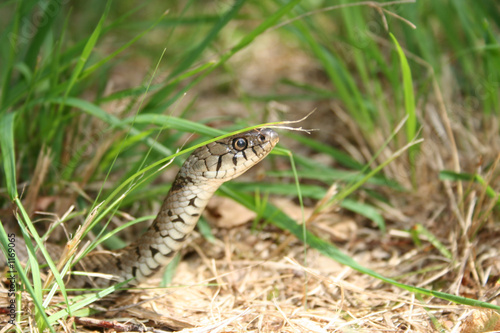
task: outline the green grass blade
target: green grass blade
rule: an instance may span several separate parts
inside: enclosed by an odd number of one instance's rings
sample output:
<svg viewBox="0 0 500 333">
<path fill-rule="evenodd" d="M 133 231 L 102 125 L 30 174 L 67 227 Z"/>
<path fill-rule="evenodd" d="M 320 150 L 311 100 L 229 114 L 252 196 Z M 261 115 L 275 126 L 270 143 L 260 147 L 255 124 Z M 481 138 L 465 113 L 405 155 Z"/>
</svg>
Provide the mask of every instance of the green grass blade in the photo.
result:
<svg viewBox="0 0 500 333">
<path fill-rule="evenodd" d="M 288 196 L 296 190 L 296 184 L 285 184 L 283 183 L 278 186 L 272 183 L 243 182 L 239 182 L 231 181 L 225 185 L 232 191 L 247 192 L 254 192 L 258 190 L 264 193 L 279 195 L 283 195 Z M 326 189 L 322 187 L 317 185 L 301 184 L 300 186 L 303 197 L 311 198 L 317 200 L 322 199 L 327 193 Z M 149 194 L 144 191 L 144 195 Z M 140 192 L 137 196 L 141 197 Z M 160 189 L 164 192 L 163 188 Z"/>
<path fill-rule="evenodd" d="M 7 188 L 7 191 L 11 200 L 18 197 L 16 182 L 16 163 L 15 158 L 14 135 L 14 126 L 16 113 L 10 113 L 0 114 L 0 145 L 4 171 Z"/>
<path fill-rule="evenodd" d="M 305 167 L 298 171 L 297 172 L 301 179 L 311 179 L 320 180 L 328 184 L 334 181 L 340 181 L 346 183 L 361 181 L 371 184 L 385 186 L 389 186 L 395 189 L 401 189 L 397 185 L 392 182 L 390 182 L 381 177 L 377 177 L 377 175 L 372 172 L 369 173 L 370 177 L 368 177 L 364 174 L 359 172 L 347 171 L 324 167 L 316 168 L 309 170 Z M 293 177 L 293 172 L 290 170 L 285 170 L 281 171 L 271 171 L 267 173 L 269 176 L 276 177 Z"/>
<path fill-rule="evenodd" d="M 453 256 L 451 252 L 447 249 L 445 245 L 443 245 L 435 235 L 421 224 L 417 223 L 412 229 L 411 232 L 416 234 L 417 238 L 419 238 L 418 236 L 422 235 L 426 237 L 429 242 L 445 257 L 451 261 L 452 259 L 453 261 Z"/>
<path fill-rule="evenodd" d="M 22 234 L 27 251 L 28 255 L 28 261 L 32 274 L 32 280 L 33 288 L 36 294 L 32 296 L 40 301 L 42 298 L 42 286 L 40 273 L 40 269 L 39 265 L 37 261 L 36 252 L 26 227 L 23 223 L 18 223 Z M 17 220 L 19 221 L 20 217 L 16 216 Z M 31 221 L 27 222 L 31 224 Z"/>
<path fill-rule="evenodd" d="M 500 202 L 499 193 L 495 189 L 491 187 L 485 179 L 479 174 L 459 173 L 447 170 L 444 170 L 439 173 L 439 180 L 463 181 L 476 182 L 483 186 L 485 192 L 488 197 L 496 200 L 496 204 L 500 206 Z"/>
<path fill-rule="evenodd" d="M 31 285 L 30 281 L 24 272 L 24 269 L 21 264 L 18 257 L 14 255 L 14 261 L 13 266 L 8 265 L 10 270 L 14 269 L 25 287 L 27 291 L 33 298 L 33 302 L 43 322 L 37 322 L 37 323 L 41 332 L 44 328 L 48 328 L 51 332 L 55 333 L 54 328 L 50 326 L 48 318 L 42 305 L 41 299 L 35 297 L 36 294 Z M 3 226 L 3 223 L 0 219 L 0 247 L 6 258 L 8 258 L 9 252 L 8 253 L 9 245 L 9 238 Z"/>
<path fill-rule="evenodd" d="M 391 33 L 390 35 L 395 45 L 400 59 L 403 82 L 403 87 L 405 106 L 405 110 L 407 115 L 406 132 L 407 141 L 410 142 L 415 139 L 417 132 L 417 120 L 415 108 L 415 102 L 413 88 L 411 69 L 410 68 L 405 54 L 394 35 Z M 417 184 L 415 165 L 415 156 L 418 150 L 418 146 L 415 145 L 409 148 L 408 153 L 411 169 L 411 175 L 413 187 L 416 188 Z"/>
<path fill-rule="evenodd" d="M 69 304 L 68 298 L 64 288 L 65 284 L 56 266 L 47 250 L 44 245 L 42 240 L 39 236 L 37 231 L 24 208 L 22 203 L 19 198 L 15 198 L 15 202 L 18 209 L 21 214 L 20 224 L 24 222 L 23 226 L 27 228 L 32 238 L 35 242 L 47 263 L 56 281 L 60 288 L 64 298 L 67 304 Z M 34 251 L 32 254 L 34 255 Z"/>
</svg>

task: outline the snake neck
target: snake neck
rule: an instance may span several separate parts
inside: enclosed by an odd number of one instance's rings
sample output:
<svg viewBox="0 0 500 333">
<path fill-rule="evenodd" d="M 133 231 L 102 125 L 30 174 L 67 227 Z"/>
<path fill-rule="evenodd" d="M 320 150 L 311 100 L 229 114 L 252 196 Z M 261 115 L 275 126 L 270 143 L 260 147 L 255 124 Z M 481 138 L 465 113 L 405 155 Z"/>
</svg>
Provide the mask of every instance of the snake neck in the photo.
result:
<svg viewBox="0 0 500 333">
<path fill-rule="evenodd" d="M 182 247 L 188 236 L 192 231 L 209 200 L 222 183 L 235 178 L 245 172 L 265 157 L 269 153 L 279 140 L 278 134 L 269 129 L 256 129 L 212 142 L 195 150 L 188 158 L 181 168 L 156 218 L 145 234 L 132 244 L 121 250 L 108 252 L 91 252 L 79 262 L 78 268 L 88 273 L 99 273 L 86 275 L 85 279 L 76 277 L 65 286 L 73 288 L 107 287 L 118 282 L 130 280 L 129 286 L 137 285 L 151 277 L 169 262 L 177 251 Z"/>
<path fill-rule="evenodd" d="M 117 264 L 126 278 L 135 278 L 133 284 L 144 282 L 171 261 L 176 252 L 180 250 L 189 235 L 193 230 L 200 216 L 210 199 L 223 182 L 222 181 L 208 182 L 199 181 L 192 176 L 188 176 L 181 171 L 177 176 L 156 218 L 146 232 L 137 241 L 120 251 Z"/>
</svg>

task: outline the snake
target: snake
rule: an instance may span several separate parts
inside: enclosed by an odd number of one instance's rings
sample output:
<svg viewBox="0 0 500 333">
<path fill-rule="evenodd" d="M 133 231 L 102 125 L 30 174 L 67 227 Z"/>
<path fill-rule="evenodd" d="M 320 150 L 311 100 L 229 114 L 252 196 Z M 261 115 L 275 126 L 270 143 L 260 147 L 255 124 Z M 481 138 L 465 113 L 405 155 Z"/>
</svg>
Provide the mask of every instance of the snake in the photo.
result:
<svg viewBox="0 0 500 333">
<path fill-rule="evenodd" d="M 222 184 L 241 175 L 266 157 L 280 140 L 278 134 L 270 128 L 258 128 L 221 139 L 195 149 L 182 165 L 155 219 L 143 235 L 125 248 L 112 251 L 92 251 L 77 263 L 76 268 L 88 273 L 80 275 L 72 275 L 65 287 L 73 289 L 106 288 L 121 282 L 124 287 L 133 287 L 150 279 L 171 261 L 176 253 L 184 246 L 189 235 L 195 227 L 209 200 Z"/>
</svg>

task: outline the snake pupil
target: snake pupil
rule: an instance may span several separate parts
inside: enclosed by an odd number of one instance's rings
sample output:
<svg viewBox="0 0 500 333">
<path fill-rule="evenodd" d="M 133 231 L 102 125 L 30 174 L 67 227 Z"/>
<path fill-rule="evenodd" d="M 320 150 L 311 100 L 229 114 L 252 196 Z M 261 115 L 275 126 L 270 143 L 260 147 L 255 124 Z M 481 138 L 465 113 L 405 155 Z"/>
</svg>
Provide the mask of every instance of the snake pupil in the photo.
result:
<svg viewBox="0 0 500 333">
<path fill-rule="evenodd" d="M 238 150 L 242 150 L 246 148 L 247 146 L 247 141 L 243 138 L 238 138 L 233 141 L 233 147 Z"/>
</svg>

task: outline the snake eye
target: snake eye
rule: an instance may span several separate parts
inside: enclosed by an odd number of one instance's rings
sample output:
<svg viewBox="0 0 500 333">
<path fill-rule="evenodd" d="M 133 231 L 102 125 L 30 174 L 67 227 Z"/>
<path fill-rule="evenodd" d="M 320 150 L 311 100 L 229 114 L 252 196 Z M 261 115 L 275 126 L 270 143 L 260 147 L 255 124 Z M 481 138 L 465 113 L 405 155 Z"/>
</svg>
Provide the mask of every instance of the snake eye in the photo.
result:
<svg viewBox="0 0 500 333">
<path fill-rule="evenodd" d="M 245 149 L 247 146 L 247 140 L 243 138 L 237 138 L 233 140 L 233 146 L 235 149 L 240 151 Z"/>
</svg>

